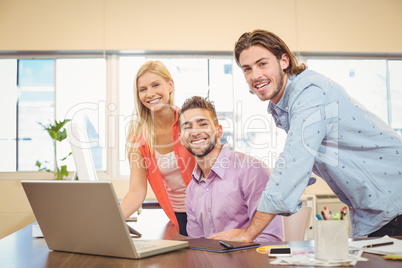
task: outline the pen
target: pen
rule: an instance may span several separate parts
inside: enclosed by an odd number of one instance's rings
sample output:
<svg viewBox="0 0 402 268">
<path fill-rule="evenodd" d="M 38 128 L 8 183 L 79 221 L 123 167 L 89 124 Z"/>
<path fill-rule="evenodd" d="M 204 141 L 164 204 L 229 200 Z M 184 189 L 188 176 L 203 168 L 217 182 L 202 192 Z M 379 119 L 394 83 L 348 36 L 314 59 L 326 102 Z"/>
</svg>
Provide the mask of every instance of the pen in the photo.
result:
<svg viewBox="0 0 402 268">
<path fill-rule="evenodd" d="M 346 207 L 343 207 L 340 213 L 341 215 L 341 220 L 343 220 L 345 218 L 347 210 L 346 211 Z"/>
<path fill-rule="evenodd" d="M 318 214 L 316 214 L 317 221 L 318 220 L 323 220 L 322 217 Z"/>
<path fill-rule="evenodd" d="M 327 220 L 325 216 L 325 214 L 322 210 L 321 212 L 323 221 L 324 220 Z"/>
<path fill-rule="evenodd" d="M 220 244 L 227 249 L 232 249 L 233 247 L 233 246 L 229 244 L 222 241 L 219 241 Z"/>
<path fill-rule="evenodd" d="M 391 245 L 395 243 L 393 242 L 387 242 L 383 243 L 374 244 L 363 246 L 363 248 L 369 248 L 382 246 Z"/>
<path fill-rule="evenodd" d="M 329 211 L 328 210 L 328 209 L 325 205 L 324 209 L 325 219 L 327 220 L 331 220 L 331 216 Z"/>
</svg>

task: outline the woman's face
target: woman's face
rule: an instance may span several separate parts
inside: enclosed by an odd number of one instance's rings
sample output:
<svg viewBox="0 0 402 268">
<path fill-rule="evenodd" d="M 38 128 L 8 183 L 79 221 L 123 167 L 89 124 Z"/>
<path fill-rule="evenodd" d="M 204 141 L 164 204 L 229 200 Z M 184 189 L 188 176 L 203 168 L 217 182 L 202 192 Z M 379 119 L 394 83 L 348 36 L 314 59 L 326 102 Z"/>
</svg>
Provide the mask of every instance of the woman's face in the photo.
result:
<svg viewBox="0 0 402 268">
<path fill-rule="evenodd" d="M 162 77 L 154 73 L 147 71 L 137 79 L 137 87 L 139 99 L 144 106 L 153 111 L 157 111 L 169 105 L 170 98 L 170 94 L 174 89 L 174 85 L 173 80 L 167 81 Z"/>
</svg>

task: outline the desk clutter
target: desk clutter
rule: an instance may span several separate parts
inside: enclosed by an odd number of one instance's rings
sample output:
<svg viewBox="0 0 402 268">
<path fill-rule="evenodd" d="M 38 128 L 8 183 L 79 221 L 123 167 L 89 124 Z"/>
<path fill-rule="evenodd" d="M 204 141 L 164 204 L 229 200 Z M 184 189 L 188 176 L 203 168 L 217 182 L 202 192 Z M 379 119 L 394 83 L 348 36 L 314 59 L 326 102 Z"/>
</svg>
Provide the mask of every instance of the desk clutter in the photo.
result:
<svg viewBox="0 0 402 268">
<path fill-rule="evenodd" d="M 0 267 L 46 267 L 50 268 L 67 267 L 81 267 L 96 268 L 106 263 L 112 267 L 140 266 L 169 268 L 174 267 L 209 267 L 213 268 L 230 267 L 236 268 L 251 267 L 279 267 L 296 265 L 300 267 L 304 265 L 309 266 L 350 266 L 356 263 L 356 267 L 379 268 L 401 267 L 396 254 L 401 247 L 401 237 L 392 238 L 388 241 L 389 237 L 375 238 L 367 240 L 349 239 L 349 254 L 353 256 L 348 260 L 328 261 L 316 260 L 314 254 L 314 242 L 305 240 L 282 242 L 282 245 L 273 245 L 236 251 L 227 251 L 220 253 L 198 250 L 184 249 L 137 260 L 124 258 L 108 258 L 104 256 L 99 256 L 84 254 L 78 254 L 49 250 L 44 238 L 32 238 L 33 225 L 29 225 L 9 236 L 0 240 Z M 143 235 L 141 239 L 136 238 L 134 242 L 143 242 L 140 240 L 171 239 L 169 240 L 184 239 L 178 233 L 165 214 L 162 209 L 144 209 L 141 219 L 137 222 L 131 223 L 132 227 L 140 230 Z M 273 247 L 291 248 L 292 255 L 288 258 L 284 257 L 278 258 L 268 257 L 269 249 Z M 370 250 L 381 250 L 383 255 L 371 254 Z M 387 245 L 370 247 L 368 246 L 380 244 L 394 242 Z M 231 246 L 235 246 L 230 241 L 223 241 Z M 136 247 L 141 246 L 136 243 Z M 357 246 L 354 242 L 358 242 Z"/>
<path fill-rule="evenodd" d="M 348 242 L 348 253 L 346 257 L 338 259 L 318 259 L 313 245 L 300 246 L 291 242 L 284 245 L 264 246 L 256 249 L 257 252 L 263 254 L 268 254 L 271 248 L 285 248 L 290 247 L 292 250 L 292 256 L 269 258 L 270 264 L 286 265 L 329 266 L 347 266 L 354 265 L 359 261 L 368 261 L 368 259 L 361 256 L 364 252 L 383 255 L 384 259 L 391 260 L 402 260 L 402 240 L 391 238 L 388 235 L 381 238 L 368 239 Z"/>
<path fill-rule="evenodd" d="M 329 267 L 334 266 L 354 266 L 359 261 L 368 261 L 368 259 L 361 257 L 362 250 L 355 255 L 349 255 L 349 257 L 343 260 L 320 260 L 315 258 L 314 254 L 297 255 L 290 257 L 277 258 L 270 262 L 270 264 L 287 265 L 300 265 L 313 266 L 311 265 L 318 266 L 325 266 Z"/>
<path fill-rule="evenodd" d="M 307 245 L 301 246 L 298 244 L 290 243 L 283 245 L 268 246 L 262 247 L 256 249 L 258 253 L 264 254 L 268 254 L 271 248 L 285 248 L 290 247 L 292 250 L 292 256 L 283 257 L 269 258 L 269 264 L 285 265 L 289 265 L 326 266 L 344 266 L 355 265 L 359 261 L 366 261 L 369 259 L 361 257 L 363 250 L 355 249 L 349 250 L 348 254 L 344 259 L 328 260 L 318 259 L 316 258 L 313 245 Z"/>
</svg>

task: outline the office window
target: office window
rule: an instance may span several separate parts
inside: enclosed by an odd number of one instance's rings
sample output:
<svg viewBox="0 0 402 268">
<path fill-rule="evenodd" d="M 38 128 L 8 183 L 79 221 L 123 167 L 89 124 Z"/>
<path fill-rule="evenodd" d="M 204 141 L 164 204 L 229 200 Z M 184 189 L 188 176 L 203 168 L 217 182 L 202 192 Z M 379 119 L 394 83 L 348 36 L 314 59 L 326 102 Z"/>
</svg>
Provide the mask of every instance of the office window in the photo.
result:
<svg viewBox="0 0 402 268">
<path fill-rule="evenodd" d="M 389 86 L 390 94 L 389 98 L 390 102 L 391 118 L 390 122 L 392 127 L 397 130 L 402 135 L 402 114 L 400 110 L 402 106 L 402 61 L 389 61 Z"/>
<path fill-rule="evenodd" d="M 245 153 L 257 158 L 271 168 L 274 166 L 285 143 L 286 133 L 281 129 L 277 128 L 271 115 L 267 113 L 268 102 L 263 102 L 254 94 L 250 92 L 248 85 L 244 77 L 242 70 L 234 63 L 233 72 L 234 111 L 234 129 L 235 135 L 234 146 L 235 150 Z"/>
<path fill-rule="evenodd" d="M 111 177 L 129 177 L 129 168 L 125 149 L 127 129 L 134 108 L 133 85 L 137 70 L 147 60 L 161 60 L 167 67 L 174 78 L 176 89 L 176 105 L 180 107 L 187 98 L 196 95 L 210 98 L 215 104 L 219 119 L 224 131 L 221 141 L 232 149 L 249 154 L 259 159 L 271 167 L 275 165 L 285 141 L 286 133 L 276 127 L 272 118 L 267 112 L 268 102 L 263 102 L 250 92 L 241 69 L 235 64 L 232 55 L 211 56 L 203 55 L 137 55 L 131 56 L 115 54 L 97 58 L 84 58 L 82 54 L 78 58 L 56 57 L 45 59 L 0 59 L 0 90 L 2 97 L 0 103 L 7 112 L 0 115 L 0 121 L 4 127 L 0 129 L 0 149 L 4 152 L 0 158 L 0 172 L 15 171 L 36 171 L 35 160 L 53 162 L 53 146 L 47 134 L 37 122 L 46 123 L 67 118 L 75 119 L 84 115 L 88 118 L 85 123 L 90 141 L 96 169 L 105 171 Z M 402 60 L 371 59 L 325 58 L 305 58 L 309 69 L 316 70 L 343 85 L 348 93 L 402 134 L 402 117 L 398 111 L 402 104 Z M 69 142 L 63 142 L 58 148 L 59 157 L 64 156 L 70 151 Z M 67 163 L 70 171 L 76 170 L 71 156 Z"/>
<path fill-rule="evenodd" d="M 56 98 L 56 117 L 60 120 L 67 118 L 73 120 L 77 120 L 83 117 L 87 118 L 85 125 L 93 157 L 96 170 L 106 170 L 106 164 L 107 129 L 106 125 L 107 109 L 110 109 L 106 105 L 106 60 L 102 58 L 97 59 L 57 59 L 56 84 L 57 91 Z M 69 142 L 60 144 L 60 156 L 64 156 L 71 151 Z M 67 163 L 70 170 L 75 170 L 75 165 L 73 160 L 70 156 Z"/>
<path fill-rule="evenodd" d="M 47 124 L 56 120 L 63 120 L 67 117 L 74 119 L 75 115 L 85 113 L 90 120 L 87 131 L 90 139 L 99 145 L 93 148 L 93 152 L 95 165 L 98 170 L 104 170 L 106 166 L 106 153 L 105 136 L 106 130 L 105 121 L 106 115 L 105 111 L 106 93 L 106 64 L 104 59 L 24 59 L 16 60 L 0 60 L 0 89 L 3 97 L 1 101 L 7 112 L 2 114 L 0 118 L 3 127 L 0 131 L 0 150 L 7 153 L 2 154 L 1 159 L 0 171 L 37 171 L 36 161 L 48 161 L 48 168 L 52 169 L 54 164 L 53 145 L 52 141 L 45 130 L 38 123 Z M 71 151 L 69 143 L 65 140 L 58 145 L 58 158 L 64 157 Z M 70 156 L 67 162 L 70 171 L 75 170 L 73 160 Z"/>
<path fill-rule="evenodd" d="M 37 122 L 47 123 L 49 119 L 54 121 L 54 60 L 48 59 L 39 59 L 37 60 L 3 60 L 0 68 L 2 73 L 1 82 L 1 90 L 7 112 L 1 115 L 1 119 L 4 124 L 1 133 L 1 145 L 0 150 L 7 153 L 2 154 L 4 158 L 1 167 L 1 171 L 27 171 L 36 169 L 35 164 L 36 160 L 47 159 L 51 164 L 52 160 L 52 144 L 50 139 Z"/>
<path fill-rule="evenodd" d="M 13 59 L 4 59 L 0 61 L 0 93 L 2 97 L 0 99 L 0 106 L 2 107 L 2 111 L 8 111 L 0 113 L 0 125 L 2 126 L 0 129 L 0 151 L 2 152 L 0 155 L 0 171 L 16 171 L 17 162 L 16 155 L 16 140 L 17 134 L 16 122 L 18 93 L 17 86 L 17 60 Z"/>
<path fill-rule="evenodd" d="M 233 110 L 233 77 L 232 73 L 233 63 L 233 59 L 211 59 L 208 61 L 209 71 L 209 91 L 208 96 L 214 103 L 219 121 L 223 128 L 223 135 L 220 140 L 222 144 L 226 144 L 229 148 L 234 149 L 234 119 L 235 121 Z"/>
<path fill-rule="evenodd" d="M 36 160 L 42 161 L 46 160 L 49 161 L 49 167 L 53 167 L 54 160 L 52 151 L 53 145 L 49 136 L 37 122 L 46 123 L 54 121 L 54 96 L 55 92 L 54 77 L 55 63 L 53 59 L 27 59 L 18 61 L 18 90 L 19 88 L 17 123 L 18 121 L 18 133 L 17 152 L 18 156 L 17 163 L 17 170 L 22 171 L 36 170 L 35 164 Z"/>
<path fill-rule="evenodd" d="M 388 123 L 388 108 L 386 64 L 386 60 L 347 60 L 309 59 L 307 63 L 309 69 L 314 70 L 328 77 L 342 85 L 351 96 L 372 112 Z"/>
</svg>

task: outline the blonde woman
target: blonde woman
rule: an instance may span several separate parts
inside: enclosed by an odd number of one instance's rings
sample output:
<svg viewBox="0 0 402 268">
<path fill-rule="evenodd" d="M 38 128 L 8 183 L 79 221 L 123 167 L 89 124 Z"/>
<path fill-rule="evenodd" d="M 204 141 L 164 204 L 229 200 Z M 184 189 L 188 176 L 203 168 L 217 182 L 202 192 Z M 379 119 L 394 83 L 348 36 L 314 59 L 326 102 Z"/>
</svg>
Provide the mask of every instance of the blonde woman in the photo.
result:
<svg viewBox="0 0 402 268">
<path fill-rule="evenodd" d="M 174 82 L 167 68 L 159 61 L 148 61 L 139 68 L 136 76 L 134 88 L 134 101 L 136 105 L 136 118 L 131 121 L 127 142 L 129 160 L 131 171 L 129 189 L 121 204 L 121 208 L 126 219 L 141 206 L 146 197 L 148 180 L 161 206 L 180 234 L 187 235 L 186 229 L 187 217 L 185 210 L 185 197 L 186 187 L 190 181 L 195 162 L 194 158 L 180 142 L 179 135 L 180 131 L 178 123 L 178 109 L 174 104 Z"/>
</svg>

